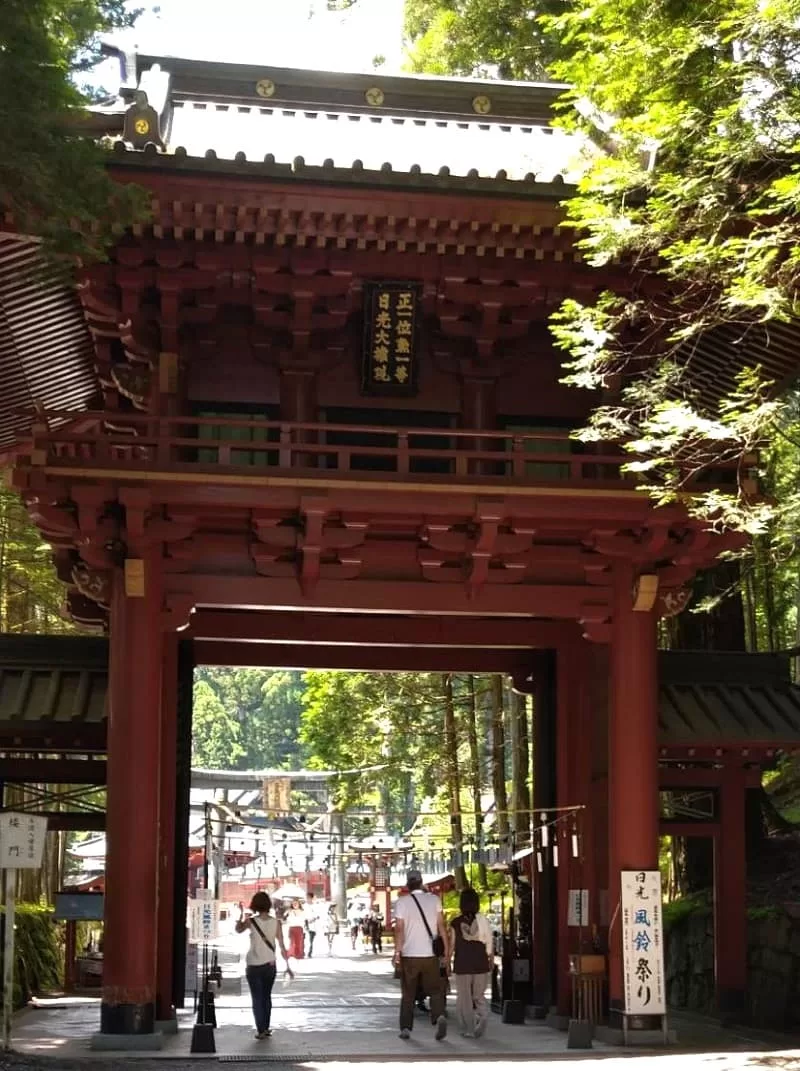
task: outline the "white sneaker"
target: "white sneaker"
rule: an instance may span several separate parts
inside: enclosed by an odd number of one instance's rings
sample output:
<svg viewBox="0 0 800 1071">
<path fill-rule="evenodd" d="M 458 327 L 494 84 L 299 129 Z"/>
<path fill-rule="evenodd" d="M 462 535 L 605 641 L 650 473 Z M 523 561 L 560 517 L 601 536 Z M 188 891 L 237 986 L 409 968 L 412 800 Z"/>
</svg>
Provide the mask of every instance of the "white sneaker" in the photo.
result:
<svg viewBox="0 0 800 1071">
<path fill-rule="evenodd" d="M 405 1040 L 410 1039 L 410 1032 L 407 1028 L 400 1029 L 399 1038 Z"/>
</svg>

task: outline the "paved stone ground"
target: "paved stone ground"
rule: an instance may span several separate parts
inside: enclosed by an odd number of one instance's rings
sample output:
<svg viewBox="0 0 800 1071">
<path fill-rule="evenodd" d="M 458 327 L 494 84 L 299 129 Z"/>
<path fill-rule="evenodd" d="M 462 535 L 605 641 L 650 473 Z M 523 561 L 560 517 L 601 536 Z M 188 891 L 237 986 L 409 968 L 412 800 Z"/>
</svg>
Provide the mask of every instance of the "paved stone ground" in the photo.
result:
<svg viewBox="0 0 800 1071">
<path fill-rule="evenodd" d="M 352 1061 L 364 1065 L 364 1070 L 384 1062 L 442 1063 L 473 1069 L 476 1061 L 510 1065 L 524 1059 L 547 1064 L 601 1057 L 611 1071 L 623 1060 L 628 1071 L 630 1059 L 657 1060 L 657 1071 L 679 1071 L 693 1068 L 726 1071 L 743 1068 L 800 1069 L 800 1050 L 790 1051 L 788 1038 L 736 1034 L 712 1028 L 706 1020 L 686 1021 L 678 1026 L 683 1054 L 656 1052 L 639 1054 L 595 1042 L 592 1051 L 566 1050 L 566 1036 L 537 1023 L 506 1025 L 493 1015 L 486 1036 L 479 1040 L 461 1039 L 453 1017 L 447 1039 L 437 1044 L 427 1018 L 418 1015 L 411 1041 L 398 1039 L 399 983 L 394 980 L 388 954 L 352 953 L 345 939 L 330 958 L 322 948 L 318 957 L 298 963 L 296 979 L 286 987 L 279 979 L 274 994 L 273 1037 L 262 1042 L 254 1039 L 248 988 L 240 984 L 239 952 L 245 939 L 235 937 L 224 943 L 220 956 L 226 978 L 216 997 L 216 1056 L 191 1056 L 190 1047 L 194 1017 L 190 1006 L 179 1013 L 179 1034 L 167 1038 L 160 1053 L 97 1053 L 88 1044 L 99 1023 L 99 1000 L 74 998 L 41 1002 L 16 1016 L 13 1034 L 14 1054 L 0 1060 L 0 1071 L 94 1071 L 119 1067 L 122 1060 L 135 1062 L 135 1071 L 166 1071 L 187 1071 L 206 1061 L 260 1065 L 288 1071 L 311 1071 L 324 1062 L 324 1071 L 343 1071 Z M 687 1058 L 685 1047 L 706 1051 Z"/>
</svg>

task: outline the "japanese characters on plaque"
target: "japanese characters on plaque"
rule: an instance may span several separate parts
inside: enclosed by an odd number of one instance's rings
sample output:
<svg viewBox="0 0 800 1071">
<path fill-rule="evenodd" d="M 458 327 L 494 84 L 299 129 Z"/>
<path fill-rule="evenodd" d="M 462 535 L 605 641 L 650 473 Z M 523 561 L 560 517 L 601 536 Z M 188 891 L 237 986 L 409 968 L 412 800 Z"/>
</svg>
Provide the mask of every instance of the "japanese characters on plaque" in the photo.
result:
<svg viewBox="0 0 800 1071">
<path fill-rule="evenodd" d="M 365 283 L 364 288 L 364 346 L 362 372 L 362 391 L 371 394 L 409 395 L 416 392 L 418 364 L 417 343 L 420 296 L 419 284 L 388 282 L 384 283 Z"/>
<path fill-rule="evenodd" d="M 625 1010 L 628 1015 L 666 1015 L 663 946 L 661 876 L 658 870 L 648 871 L 621 871 L 621 901 Z"/>
<path fill-rule="evenodd" d="M 262 784 L 262 802 L 265 812 L 270 813 L 276 812 L 285 813 L 289 811 L 291 806 L 291 779 L 287 777 L 265 778 Z"/>
<path fill-rule="evenodd" d="M 570 889 L 568 896 L 568 926 L 573 927 L 587 926 L 589 922 L 589 889 Z"/>
<path fill-rule="evenodd" d="M 220 903 L 212 898 L 211 890 L 198 890 L 197 898 L 189 900 L 189 944 L 205 943 L 215 940 L 218 936 Z"/>
<path fill-rule="evenodd" d="M 6 812 L 0 814 L 0 868 L 38 869 L 41 865 L 47 830 L 47 817 L 22 813 Z"/>
</svg>

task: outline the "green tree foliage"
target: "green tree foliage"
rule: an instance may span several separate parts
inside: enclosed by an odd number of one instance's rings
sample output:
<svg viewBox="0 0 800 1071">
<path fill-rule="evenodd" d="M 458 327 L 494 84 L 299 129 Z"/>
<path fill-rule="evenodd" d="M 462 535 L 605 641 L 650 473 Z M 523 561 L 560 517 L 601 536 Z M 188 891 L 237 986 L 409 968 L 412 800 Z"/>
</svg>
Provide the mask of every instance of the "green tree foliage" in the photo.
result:
<svg viewBox="0 0 800 1071">
<path fill-rule="evenodd" d="M 139 190 L 113 183 L 105 171 L 105 149 L 79 134 L 81 110 L 87 100 L 74 81 L 96 61 L 97 34 L 133 24 L 135 16 L 122 0 L 5 0 L 0 17 L 0 128 L 3 132 L 3 150 L 0 156 L 0 203 L 12 216 L 18 230 L 44 238 L 54 251 L 87 259 L 101 257 L 114 231 L 140 217 L 145 203 Z"/>
<path fill-rule="evenodd" d="M 379 767 L 356 776 L 342 776 L 338 786 L 340 803 L 377 802 L 396 814 L 410 811 L 409 798 L 413 784 L 422 794 L 432 789 L 441 760 L 441 717 L 437 710 L 439 695 L 434 675 L 422 673 L 371 674 L 334 671 L 310 671 L 305 674 L 306 691 L 301 726 L 301 738 L 310 755 L 310 764 L 316 768 L 342 770 Z"/>
<path fill-rule="evenodd" d="M 467 76 L 482 74 L 507 79 L 542 79 L 552 55 L 551 42 L 535 19 L 538 14 L 559 10 L 562 5 L 551 0 L 541 0 L 534 8 L 529 0 L 406 0 L 404 32 L 410 46 L 408 66 L 412 71 L 443 75 L 452 74 Z"/>
<path fill-rule="evenodd" d="M 624 440 L 642 460 L 633 465 L 650 485 L 671 497 L 698 466 L 725 458 L 739 459 L 783 430 L 792 417 L 783 398 L 776 399 L 755 368 L 744 369 L 712 407 L 698 393 L 691 372 L 692 345 L 700 334 L 726 327 L 732 361 L 770 320 L 794 321 L 798 278 L 798 135 L 800 6 L 798 0 L 765 4 L 757 0 L 693 0 L 642 5 L 634 0 L 588 0 L 544 22 L 562 52 L 553 75 L 572 84 L 560 123 L 599 145 L 567 210 L 589 262 L 601 269 L 617 258 L 632 265 L 638 285 L 626 293 L 604 292 L 596 302 L 567 301 L 557 317 L 556 335 L 571 357 L 569 381 L 578 386 L 608 390 L 609 403 L 594 411 L 591 436 Z M 740 495 L 711 494 L 695 506 L 704 513 L 763 532 L 775 508 L 765 502 L 743 509 Z M 797 511 L 796 491 L 778 512 Z"/>
<path fill-rule="evenodd" d="M 196 681 L 194 688 L 192 749 L 192 765 L 211 769 L 236 769 L 243 753 L 240 741 L 240 725 L 233 712 L 227 709 L 210 683 L 201 679 Z"/>
<path fill-rule="evenodd" d="M 44 543 L 38 531 L 30 522 L 22 502 L 16 493 L 0 484 L 0 633 L 46 633 L 72 631 L 72 626 L 62 615 L 64 600 L 64 588 L 57 578 L 52 564 L 50 547 Z"/>
<path fill-rule="evenodd" d="M 194 698 L 193 759 L 196 765 L 228 769 L 249 769 L 296 768 L 303 765 L 303 750 L 298 738 L 303 691 L 302 673 L 245 668 L 203 667 L 196 671 Z"/>
</svg>

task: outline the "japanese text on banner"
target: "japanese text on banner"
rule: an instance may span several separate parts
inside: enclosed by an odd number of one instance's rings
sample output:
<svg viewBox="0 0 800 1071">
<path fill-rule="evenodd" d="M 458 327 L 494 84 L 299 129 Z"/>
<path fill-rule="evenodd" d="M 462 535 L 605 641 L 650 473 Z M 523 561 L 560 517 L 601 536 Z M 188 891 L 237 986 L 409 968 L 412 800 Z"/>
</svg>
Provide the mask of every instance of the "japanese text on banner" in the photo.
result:
<svg viewBox="0 0 800 1071">
<path fill-rule="evenodd" d="M 189 943 L 202 943 L 214 941 L 218 937 L 219 923 L 219 901 L 206 898 L 189 900 Z"/>
<path fill-rule="evenodd" d="M 663 952 L 663 935 L 661 901 L 661 876 L 658 870 L 648 871 L 622 871 L 621 876 L 621 902 L 625 1011 L 629 1014 L 662 1015 L 666 1013 Z"/>
<path fill-rule="evenodd" d="M 415 342 L 418 290 L 414 284 L 393 283 L 389 284 L 365 284 L 365 331 L 363 385 L 365 390 L 380 393 L 411 393 L 416 383 Z"/>
</svg>

